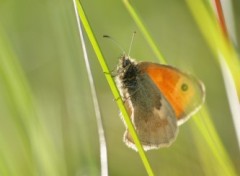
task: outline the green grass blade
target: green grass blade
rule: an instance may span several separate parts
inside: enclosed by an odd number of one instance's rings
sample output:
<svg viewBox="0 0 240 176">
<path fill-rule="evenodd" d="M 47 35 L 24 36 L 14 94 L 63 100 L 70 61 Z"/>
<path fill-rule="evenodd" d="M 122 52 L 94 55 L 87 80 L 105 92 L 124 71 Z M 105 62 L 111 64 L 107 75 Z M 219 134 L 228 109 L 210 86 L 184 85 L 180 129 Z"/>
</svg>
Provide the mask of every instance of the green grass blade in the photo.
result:
<svg viewBox="0 0 240 176">
<path fill-rule="evenodd" d="M 0 139 L 1 147 L 5 148 L 2 150 L 6 152 L 0 154 L 0 156 L 3 156 L 10 170 L 9 172 L 15 175 L 36 175 L 41 172 L 45 175 L 49 175 L 56 176 L 60 174 L 65 175 L 65 168 L 63 164 L 63 160 L 60 159 L 61 155 L 57 153 L 56 149 L 53 144 L 53 142 L 50 138 L 41 122 L 37 115 L 34 98 L 28 81 L 20 64 L 17 57 L 14 52 L 9 41 L 8 37 L 5 32 L 0 29 L 0 46 L 1 50 L 0 57 L 0 76 L 6 88 L 6 91 L 10 100 L 9 105 L 12 114 L 13 120 L 16 130 L 16 137 L 20 142 L 18 150 L 21 152 L 21 156 L 18 157 L 14 155 L 13 148 L 9 147 L 5 143 L 2 138 L 7 136 L 0 135 Z"/>
<path fill-rule="evenodd" d="M 155 54 L 162 64 L 166 64 L 167 63 L 163 56 L 160 52 L 154 41 L 148 31 L 144 25 L 142 21 L 139 17 L 138 15 L 130 4 L 128 0 L 123 0 L 124 3 L 127 9 L 131 15 L 133 19 L 138 26 L 141 31 L 143 34 L 143 35 L 147 41 L 149 45 Z"/>
<path fill-rule="evenodd" d="M 0 46 L 1 50 L 0 55 L 0 76 L 6 88 L 6 93 L 10 99 L 9 106 L 11 109 L 14 125 L 16 126 L 17 130 L 16 130 L 19 134 L 19 136 L 22 140 L 22 145 L 24 146 L 26 153 L 26 157 L 24 161 L 30 165 L 26 165 L 27 169 L 26 169 L 28 173 L 32 174 L 35 172 L 32 158 L 33 157 L 30 138 L 29 133 L 31 130 L 31 125 L 34 118 L 32 115 L 34 113 L 32 108 L 31 97 L 30 91 L 19 63 L 18 63 L 15 55 L 8 41 L 5 31 L 0 28 Z M 12 154 L 11 149 L 5 145 L 3 140 L 5 136 L 1 136 L 1 147 L 5 147 L 2 151 L 6 151 L 1 154 L 4 158 L 6 155 L 5 161 L 8 162 L 11 157 L 14 161 Z M 11 173 L 17 174 L 19 168 L 13 166 Z M 12 162 L 13 165 L 17 163 Z"/>
<path fill-rule="evenodd" d="M 205 106 L 203 106 L 200 112 L 201 112 L 201 118 L 199 114 L 192 118 L 196 119 L 194 121 L 199 130 L 203 136 L 204 139 L 209 147 L 209 150 L 211 150 L 216 160 L 219 164 L 219 166 L 224 172 L 225 173 L 229 173 L 232 175 L 236 175 L 228 155 L 222 144 L 214 126 L 209 115 L 208 111 Z M 156 48 L 157 48 L 152 39 L 150 36 L 149 32 L 146 31 L 146 28 L 141 21 L 138 15 L 131 5 L 128 1 L 129 0 L 124 0 L 124 4 L 125 4 L 127 9 L 142 32 L 153 51 L 159 59 L 161 62 L 165 63 L 165 61 L 159 51 L 156 52 Z M 207 24 L 204 25 L 207 26 L 209 25 L 211 26 L 213 25 L 211 20 L 209 20 Z M 207 123 L 203 123 L 200 119 L 201 119 L 204 118 L 207 122 L 208 120 L 207 126 L 204 125 Z M 217 53 L 218 49 L 214 47 L 212 43 L 211 48 L 212 46 L 214 52 Z M 196 2 L 191 0 L 192 4 Z M 224 155 L 223 156 L 225 157 L 218 157 L 220 156 Z M 209 40 L 210 43 L 213 41 Z M 211 136 L 211 138 L 208 137 Z"/>
<path fill-rule="evenodd" d="M 239 144 L 239 124 L 236 124 L 239 120 L 239 110 L 237 110 L 239 106 L 240 96 L 240 62 L 236 51 L 231 42 L 226 36 L 222 29 L 221 31 L 221 26 L 215 17 L 213 11 L 209 11 L 210 8 L 205 5 L 202 1 L 198 0 L 194 2 L 186 0 L 186 1 L 193 16 L 202 34 L 215 55 L 215 59 L 218 61 L 224 77 L 226 90 L 228 94 L 229 104 L 232 114 L 233 119 L 235 122 L 235 127 L 237 133 L 238 139 Z M 229 91 L 229 82 L 227 82 L 233 78 L 234 82 L 232 80 L 231 89 Z M 230 165 L 226 164 L 226 165 L 230 171 L 234 169 Z M 234 97 L 230 97 L 230 93 L 231 90 L 231 96 L 233 92 L 237 92 Z M 226 161 L 229 160 L 225 154 Z M 226 71 L 229 71 L 229 74 L 226 75 Z M 221 151 L 224 149 L 220 148 L 218 149 Z M 235 110 L 234 107 L 238 107 Z M 235 172 L 229 172 L 233 174 Z M 208 24 L 206 27 L 206 23 Z"/>
<path fill-rule="evenodd" d="M 123 103 L 122 99 L 118 98 L 120 97 L 118 90 L 112 77 L 109 70 L 104 58 L 97 42 L 92 31 L 89 23 L 87 19 L 84 11 L 82 6 L 80 2 L 76 0 L 76 2 L 78 10 L 79 15 L 84 27 L 88 37 L 96 54 L 100 64 L 108 82 L 112 92 L 123 115 L 125 121 L 128 127 L 129 131 L 132 136 L 137 148 L 138 148 L 139 154 L 141 158 L 146 170 L 149 176 L 150 175 L 154 175 L 146 155 L 137 136 L 136 132 L 127 113 Z"/>
<path fill-rule="evenodd" d="M 97 124 L 99 138 L 100 154 L 101 171 L 101 175 L 106 176 L 108 175 L 108 165 L 107 148 L 103 125 L 101 112 L 100 111 L 99 103 L 94 82 L 88 55 L 86 47 L 85 40 L 83 35 L 83 31 L 81 22 L 78 15 L 77 7 L 75 2 L 74 0 L 74 5 L 76 17 L 78 25 L 79 31 L 79 35 L 81 40 L 83 53 L 84 58 L 87 71 L 88 75 L 88 78 L 91 90 L 92 97 L 94 108 Z"/>
<path fill-rule="evenodd" d="M 199 114 L 195 115 L 194 120 L 197 127 L 199 131 L 202 135 L 203 136 L 212 152 L 213 155 L 218 162 L 221 169 L 218 172 L 224 175 L 235 176 L 238 176 L 237 175 L 233 167 L 233 165 L 216 131 L 214 127 L 214 125 L 210 117 L 211 117 L 206 106 L 204 106 L 200 112 Z M 203 161 L 206 162 L 208 161 Z"/>
<path fill-rule="evenodd" d="M 235 49 L 232 45 L 227 39 L 222 32 L 221 28 L 217 21 L 213 15 L 213 12 L 209 10 L 203 2 L 202 0 L 190 1 L 192 0 L 186 0 L 187 5 L 188 5 L 191 12 L 202 34 L 205 38 L 216 59 L 219 61 L 219 57 L 222 57 L 226 62 L 230 70 L 234 80 L 236 88 L 238 92 L 238 97 L 240 97 L 240 61 L 238 57 L 238 55 Z"/>
</svg>

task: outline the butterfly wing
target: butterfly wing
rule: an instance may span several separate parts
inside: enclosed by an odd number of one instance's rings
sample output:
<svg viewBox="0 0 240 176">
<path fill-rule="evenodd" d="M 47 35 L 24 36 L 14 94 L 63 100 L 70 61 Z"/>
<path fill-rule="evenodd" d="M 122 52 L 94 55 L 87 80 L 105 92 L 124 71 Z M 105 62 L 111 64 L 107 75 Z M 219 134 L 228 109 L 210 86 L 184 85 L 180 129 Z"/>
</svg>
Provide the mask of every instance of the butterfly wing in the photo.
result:
<svg viewBox="0 0 240 176">
<path fill-rule="evenodd" d="M 179 125 L 183 123 L 192 115 L 198 110 L 203 103 L 205 98 L 205 88 L 202 82 L 192 76 L 182 72 L 175 68 L 170 66 L 152 63 L 146 62 L 142 62 L 138 64 L 141 69 L 148 74 L 148 75 L 161 91 L 173 108 L 177 118 Z"/>
<path fill-rule="evenodd" d="M 177 120 L 174 112 L 172 108 L 168 102 L 151 79 L 149 78 L 147 74 L 140 74 L 137 78 L 138 84 L 137 82 L 138 88 L 133 92 L 129 91 L 130 97 L 125 101 L 125 105 L 137 132 L 139 138 L 145 150 L 156 149 L 162 147 L 166 147 L 170 145 L 176 138 L 178 130 L 177 124 Z M 125 143 L 131 148 L 136 149 L 134 142 L 127 129 L 124 136 Z"/>
</svg>

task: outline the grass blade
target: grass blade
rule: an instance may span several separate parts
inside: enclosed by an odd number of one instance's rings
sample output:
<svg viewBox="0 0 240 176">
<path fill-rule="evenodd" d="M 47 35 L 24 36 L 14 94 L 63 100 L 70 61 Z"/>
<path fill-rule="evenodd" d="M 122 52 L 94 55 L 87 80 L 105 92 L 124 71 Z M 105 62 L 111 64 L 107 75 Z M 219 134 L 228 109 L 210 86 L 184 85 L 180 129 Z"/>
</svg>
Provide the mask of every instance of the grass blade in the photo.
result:
<svg viewBox="0 0 240 176">
<path fill-rule="evenodd" d="M 77 6 L 79 15 L 89 39 L 96 54 L 100 64 L 108 82 L 115 99 L 122 113 L 128 127 L 129 131 L 132 136 L 137 148 L 138 148 L 139 154 L 141 158 L 146 170 L 149 176 L 150 175 L 154 175 L 148 160 L 144 151 L 138 138 L 135 130 L 127 113 L 123 103 L 122 99 L 118 98 L 120 97 L 118 90 L 112 77 L 109 70 L 98 44 L 91 29 L 90 25 L 87 19 L 83 9 L 80 2 L 78 1 L 76 1 Z"/>
<path fill-rule="evenodd" d="M 209 114 L 207 109 L 204 105 L 201 110 L 201 115 L 195 115 L 193 118 L 196 125 L 203 136 L 205 141 L 206 141 L 216 160 L 219 164 L 222 169 L 226 174 L 230 173 L 232 175 L 236 175 L 236 174 L 230 161 L 229 157 L 222 144 L 214 126 L 212 122 Z M 138 26 L 142 32 L 153 51 L 156 55 L 159 58 L 160 62 L 166 63 L 159 51 L 156 51 L 157 47 L 150 36 L 149 32 L 147 32 L 146 28 L 141 21 L 140 17 L 138 15 L 134 9 L 131 5 L 128 0 L 123 0 L 124 4 L 135 22 Z M 212 18 L 211 18 L 207 20 L 207 24 L 204 24 L 204 27 L 209 26 L 213 26 L 217 24 L 213 23 Z M 211 40 L 209 38 L 209 41 L 214 52 L 218 53 L 217 52 L 219 49 L 215 47 Z M 200 119 L 202 119 L 202 118 L 206 119 L 207 123 L 203 123 Z M 220 46 L 227 50 L 227 46 L 218 45 Z M 195 9 L 194 13 L 199 15 L 200 17 L 199 13 Z M 190 1 L 191 3 L 195 5 L 195 1 Z M 207 34 L 207 29 L 203 31 Z M 225 156 L 223 158 L 218 156 L 223 156 L 221 155 Z M 235 68 L 235 72 L 237 70 L 236 66 Z M 220 44 L 223 44 L 222 40 Z M 209 136 L 213 136 L 210 139 Z M 213 30 L 213 28 L 210 29 Z M 224 40 L 224 38 L 221 39 Z"/>
<path fill-rule="evenodd" d="M 102 121 L 102 117 L 100 111 L 100 109 L 97 97 L 96 89 L 94 83 L 92 74 L 91 70 L 88 56 L 84 38 L 82 29 L 81 22 L 78 15 L 76 3 L 77 2 L 73 1 L 74 5 L 75 12 L 77 21 L 78 22 L 79 34 L 81 40 L 83 53 L 84 53 L 84 58 L 88 74 L 88 78 L 90 85 L 93 102 L 94 106 L 95 114 L 97 122 L 98 131 L 100 148 L 100 153 L 101 171 L 101 175 L 103 176 L 107 176 L 108 174 L 108 168 L 107 151 L 106 140 L 105 138 L 103 125 Z"/>
</svg>

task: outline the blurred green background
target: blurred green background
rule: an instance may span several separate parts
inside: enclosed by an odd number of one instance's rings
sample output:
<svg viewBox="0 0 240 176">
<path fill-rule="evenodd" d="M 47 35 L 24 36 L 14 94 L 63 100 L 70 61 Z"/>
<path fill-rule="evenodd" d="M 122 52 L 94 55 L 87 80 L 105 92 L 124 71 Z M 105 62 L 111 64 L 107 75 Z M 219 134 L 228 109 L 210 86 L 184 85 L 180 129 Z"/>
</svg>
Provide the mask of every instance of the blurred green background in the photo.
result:
<svg viewBox="0 0 240 176">
<path fill-rule="evenodd" d="M 14 175 L 18 176 L 39 175 L 47 176 L 100 175 L 99 144 L 96 122 L 89 84 L 82 52 L 72 1 L 62 0 L 45 0 L 41 1 L 31 0 L 0 0 L 0 57 L 1 61 L 0 74 L 0 175 Z M 169 64 L 188 72 L 192 73 L 204 82 L 207 90 L 206 104 L 219 136 L 236 172 L 240 175 L 240 154 L 223 82 L 222 74 L 218 64 L 202 36 L 185 2 L 177 0 L 151 0 L 147 1 L 132 1 L 133 5 L 138 12 Z M 110 69 L 114 69 L 122 53 L 120 49 L 110 41 L 102 38 L 103 34 L 109 35 L 116 39 L 124 49 L 128 50 L 133 31 L 137 32 L 131 51 L 131 56 L 140 60 L 158 62 L 156 57 L 140 32 L 121 1 L 104 0 L 100 1 L 86 0 L 81 0 L 84 9 Z M 221 167 L 219 166 L 198 130 L 192 119 L 180 127 L 180 132 L 176 141 L 171 147 L 147 152 L 151 166 L 156 175 L 176 175 L 180 176 L 193 175 L 197 176 L 208 175 L 214 175 L 221 173 Z M 119 112 L 103 73 L 90 44 L 87 42 L 88 51 L 95 82 L 101 110 L 108 148 L 109 175 L 147 175 L 137 152 L 131 150 L 121 141 L 125 128 L 119 116 Z M 237 41 L 240 42 L 240 4 L 239 0 L 233 0 L 233 13 L 236 21 Z"/>
</svg>

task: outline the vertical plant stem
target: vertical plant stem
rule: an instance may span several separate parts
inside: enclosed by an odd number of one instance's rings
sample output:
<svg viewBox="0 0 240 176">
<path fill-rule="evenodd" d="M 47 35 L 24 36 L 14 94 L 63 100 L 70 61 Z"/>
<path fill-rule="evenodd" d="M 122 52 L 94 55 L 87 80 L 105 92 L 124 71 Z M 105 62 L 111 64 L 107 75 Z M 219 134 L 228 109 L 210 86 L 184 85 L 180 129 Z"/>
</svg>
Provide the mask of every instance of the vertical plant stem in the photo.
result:
<svg viewBox="0 0 240 176">
<path fill-rule="evenodd" d="M 94 107 L 97 124 L 98 130 L 99 139 L 100 149 L 100 155 L 101 171 L 101 175 L 103 176 L 107 176 L 108 174 L 108 163 L 106 139 L 105 138 L 103 125 L 102 121 L 102 117 L 100 111 L 100 109 L 98 101 L 95 87 L 91 70 L 89 62 L 89 60 L 86 47 L 82 29 L 81 22 L 78 15 L 77 8 L 75 0 L 73 2 L 78 26 L 80 39 L 81 39 L 83 53 L 87 71 L 88 75 L 88 79 L 90 84 L 91 91 Z"/>
<path fill-rule="evenodd" d="M 166 64 L 166 61 L 163 56 L 159 51 L 159 50 L 151 36 L 146 28 L 131 5 L 130 4 L 128 0 L 123 0 L 124 4 L 132 17 L 136 24 L 138 25 L 140 30 L 142 31 L 143 35 L 149 44 L 151 48 L 155 54 L 162 64 Z"/>
<path fill-rule="evenodd" d="M 223 76 L 227 94 L 228 99 L 229 103 L 229 107 L 231 111 L 237 138 L 239 147 L 240 150 L 240 104 L 238 98 L 237 91 L 230 71 L 224 59 L 219 54 L 220 65 Z M 221 1 L 219 0 L 215 0 L 215 7 L 217 10 L 217 14 L 219 21 L 219 25 L 221 28 L 226 38 L 229 43 L 231 42 L 229 37 L 222 8 Z"/>
<path fill-rule="evenodd" d="M 236 175 L 234 170 L 231 164 L 229 164 L 230 160 L 221 142 L 213 124 L 210 119 L 210 116 L 205 106 L 203 106 L 201 112 L 205 112 L 202 116 L 204 117 L 200 117 L 200 115 L 196 115 L 196 117 L 194 121 L 202 134 L 204 138 L 209 146 L 209 149 L 213 151 L 214 155 L 213 155 L 216 159 L 221 167 L 222 168 L 227 172 L 225 173 L 232 173 L 232 175 Z M 143 33 L 147 41 L 156 55 L 159 59 L 162 62 L 166 63 L 167 62 L 163 59 L 162 55 L 152 40 L 149 33 L 146 29 L 144 25 L 142 23 L 138 15 L 131 5 L 128 1 L 129 0 L 124 0 L 124 3 L 130 14 L 133 18 L 135 22 Z M 208 19 L 206 24 L 204 24 L 204 28 L 207 25 L 211 32 L 215 32 L 216 34 L 216 30 L 213 26 L 217 24 L 204 13 L 204 17 Z M 219 49 L 215 47 L 213 42 L 210 38 L 208 43 L 211 43 L 210 47 L 217 53 Z M 207 128 L 204 128 L 204 123 L 198 119 L 200 118 L 204 118 L 209 122 Z M 195 1 L 190 0 L 191 4 L 194 4 L 195 7 Z M 214 143 L 215 142 L 210 140 L 212 139 L 213 139 L 219 142 L 215 143 Z M 218 157 L 223 154 L 224 158 Z M 212 138 L 208 138 L 210 137 L 208 136 L 215 136 Z M 218 147 L 214 147 L 213 143 L 217 146 Z M 197 14 L 196 10 L 193 12 Z M 207 31 L 205 31 L 205 32 L 207 36 Z M 213 37 L 217 37 L 216 35 Z M 221 43 L 223 42 L 222 40 Z M 227 158 L 226 160 L 224 159 Z"/>
<path fill-rule="evenodd" d="M 196 22 L 199 27 L 199 29 L 213 53 L 216 57 L 213 57 L 219 61 L 219 55 L 224 59 L 230 70 L 235 83 L 235 87 L 236 87 L 238 93 L 238 97 L 240 97 L 240 65 L 240 61 L 236 52 L 233 46 L 228 42 L 227 38 L 222 35 L 222 33 L 221 29 L 218 24 L 216 19 L 211 11 L 209 13 L 209 8 L 207 8 L 204 4 L 202 0 L 196 0 L 194 1 L 190 0 L 186 0 L 186 2 Z"/>
<path fill-rule="evenodd" d="M 146 155 L 139 140 L 136 132 L 131 121 L 127 112 L 124 105 L 119 93 L 115 83 L 111 75 L 107 65 L 97 42 L 91 28 L 81 4 L 79 1 L 75 0 L 75 2 L 77 5 L 78 13 L 79 15 L 87 35 L 97 56 L 97 57 L 108 82 L 115 99 L 122 113 L 124 119 L 128 127 L 130 133 L 138 150 L 140 157 L 141 158 L 146 170 L 149 176 L 150 175 L 154 175 Z"/>
<path fill-rule="evenodd" d="M 229 36 L 228 34 L 226 25 L 224 16 L 222 8 L 221 1 L 219 0 L 214 0 L 215 2 L 215 4 L 219 20 L 220 25 L 223 33 L 227 39 L 228 40 L 229 40 Z"/>
</svg>

